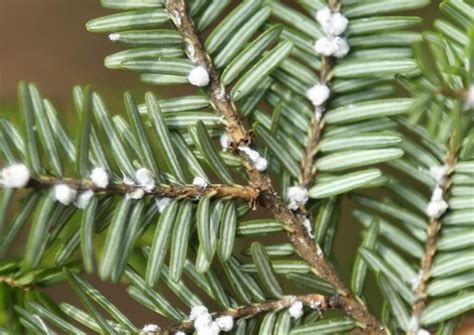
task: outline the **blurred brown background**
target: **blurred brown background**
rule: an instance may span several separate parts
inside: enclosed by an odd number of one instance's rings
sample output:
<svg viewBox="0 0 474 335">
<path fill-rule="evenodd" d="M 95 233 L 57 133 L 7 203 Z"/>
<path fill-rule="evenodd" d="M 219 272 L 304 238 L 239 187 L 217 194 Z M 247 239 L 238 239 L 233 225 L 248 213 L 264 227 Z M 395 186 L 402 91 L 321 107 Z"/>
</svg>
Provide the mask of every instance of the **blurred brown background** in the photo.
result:
<svg viewBox="0 0 474 335">
<path fill-rule="evenodd" d="M 116 108 L 113 113 L 121 112 L 121 96 L 124 91 L 130 90 L 139 98 L 147 90 L 157 90 L 157 88 L 140 83 L 136 74 L 132 73 L 107 70 L 103 65 L 103 57 L 121 48 L 111 43 L 104 34 L 91 34 L 85 31 L 84 25 L 88 20 L 111 12 L 100 7 L 99 0 L 0 0 L 0 115 L 15 118 L 18 109 L 16 99 L 18 81 L 23 80 L 36 82 L 44 96 L 50 98 L 66 119 L 72 115 L 72 106 L 71 89 L 76 84 L 91 84 L 93 88 L 104 96 L 109 106 Z M 342 219 L 344 226 L 337 239 L 336 251 L 340 269 L 345 277 L 349 277 L 349 263 L 352 259 L 359 241 L 359 227 L 346 212 Z M 126 312 L 137 325 L 158 321 L 156 316 L 130 300 L 120 284 L 112 287 L 94 280 L 94 284 L 100 289 L 115 303 Z M 60 300 L 77 301 L 64 285 L 51 293 Z M 416 13 L 425 18 L 424 28 L 430 27 L 436 11 L 435 6 Z M 458 334 L 474 334 L 466 328 Z"/>
</svg>

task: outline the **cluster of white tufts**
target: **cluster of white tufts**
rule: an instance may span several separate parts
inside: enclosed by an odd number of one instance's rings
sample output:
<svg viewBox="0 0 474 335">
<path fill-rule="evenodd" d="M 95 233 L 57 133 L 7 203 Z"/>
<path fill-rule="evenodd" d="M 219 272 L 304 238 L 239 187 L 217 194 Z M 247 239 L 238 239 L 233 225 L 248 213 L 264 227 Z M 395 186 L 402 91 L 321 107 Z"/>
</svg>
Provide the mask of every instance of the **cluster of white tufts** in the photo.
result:
<svg viewBox="0 0 474 335">
<path fill-rule="evenodd" d="M 23 187 L 27 185 L 30 179 L 30 172 L 26 165 L 22 164 L 14 164 L 3 168 L 0 172 L 0 185 L 7 188 L 19 188 Z"/>
<path fill-rule="evenodd" d="M 66 184 L 58 184 L 54 186 L 54 191 L 55 199 L 59 202 L 66 206 L 71 204 L 75 199 L 77 195 L 77 191 Z"/>
<path fill-rule="evenodd" d="M 200 87 L 204 87 L 210 84 L 210 77 L 208 72 L 204 67 L 199 65 L 192 69 L 188 76 L 188 80 L 192 85 Z"/>
<path fill-rule="evenodd" d="M 206 188 L 208 186 L 208 182 L 204 178 L 200 177 L 195 177 L 193 180 L 193 185 L 198 187 L 199 188 Z"/>
<path fill-rule="evenodd" d="M 317 40 L 314 46 L 315 50 L 317 53 L 327 57 L 332 56 L 339 58 L 344 57 L 349 52 L 350 48 L 346 40 L 340 36 L 346 31 L 349 23 L 348 19 L 340 13 L 333 13 L 330 8 L 327 7 L 317 11 L 316 16 L 316 20 L 318 21 L 326 35 Z"/>
<path fill-rule="evenodd" d="M 105 169 L 101 167 L 97 167 L 92 170 L 92 171 L 90 175 L 91 180 L 94 185 L 100 188 L 106 188 L 109 184 L 109 177 Z"/>
<path fill-rule="evenodd" d="M 143 332 L 148 335 L 149 334 L 153 334 L 159 331 L 160 329 L 160 327 L 158 325 L 154 324 L 147 324 L 142 328 L 142 332 Z"/>
<path fill-rule="evenodd" d="M 239 146 L 239 150 L 245 153 L 253 163 L 255 167 L 258 171 L 262 172 L 266 170 L 268 166 L 268 164 L 267 160 L 260 155 L 257 151 L 252 149 L 247 146 Z"/>
<path fill-rule="evenodd" d="M 287 195 L 288 204 L 288 208 L 292 210 L 296 210 L 300 208 L 302 206 L 306 204 L 309 198 L 308 191 L 306 188 L 299 186 L 295 186 L 288 188 Z"/>
<path fill-rule="evenodd" d="M 420 335 L 430 335 L 430 333 L 428 330 L 421 328 L 420 327 L 418 317 L 414 316 L 412 316 L 410 320 L 408 329 L 411 334 Z"/>
<path fill-rule="evenodd" d="M 430 201 L 426 209 L 426 213 L 430 218 L 437 219 L 441 217 L 445 213 L 449 206 L 447 202 L 443 199 L 443 190 L 442 185 L 447 174 L 447 168 L 445 165 L 441 166 L 431 167 L 430 171 L 436 182 L 436 186 L 433 191 Z"/>
<path fill-rule="evenodd" d="M 190 315 L 190 319 L 193 323 L 197 335 L 218 335 L 222 331 L 226 332 L 231 331 L 234 325 L 234 321 L 232 317 L 227 315 L 218 317 L 213 321 L 212 316 L 208 311 L 208 309 L 204 306 L 196 306 L 191 309 Z"/>
<path fill-rule="evenodd" d="M 292 318 L 296 320 L 301 318 L 302 317 L 304 313 L 303 308 L 303 303 L 300 301 L 296 301 L 298 300 L 294 301 L 288 310 L 288 312 Z"/>
</svg>

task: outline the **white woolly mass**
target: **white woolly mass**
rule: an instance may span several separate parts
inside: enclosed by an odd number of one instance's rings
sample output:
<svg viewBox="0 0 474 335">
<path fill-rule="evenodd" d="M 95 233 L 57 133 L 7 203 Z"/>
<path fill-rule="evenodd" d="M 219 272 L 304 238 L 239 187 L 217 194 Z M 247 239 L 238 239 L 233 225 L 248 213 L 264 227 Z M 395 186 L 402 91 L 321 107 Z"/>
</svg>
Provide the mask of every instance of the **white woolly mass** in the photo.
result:
<svg viewBox="0 0 474 335">
<path fill-rule="evenodd" d="M 141 329 L 145 332 L 156 332 L 160 330 L 160 327 L 158 325 L 152 324 L 147 324 Z"/>
<path fill-rule="evenodd" d="M 288 312 L 292 318 L 297 319 L 301 318 L 302 317 L 304 313 L 303 309 L 303 305 L 301 301 L 295 301 L 288 310 Z"/>
<path fill-rule="evenodd" d="M 434 219 L 438 219 L 439 218 L 445 213 L 449 206 L 447 202 L 443 200 L 438 200 L 440 201 L 430 201 L 430 202 L 427 207 L 426 212 L 429 217 Z"/>
<path fill-rule="evenodd" d="M 204 178 L 200 177 L 195 177 L 193 180 L 193 185 L 198 187 L 201 188 L 206 188 L 208 185 L 207 181 Z"/>
<path fill-rule="evenodd" d="M 218 317 L 215 322 L 216 322 L 218 326 L 221 331 L 227 332 L 231 331 L 234 326 L 234 321 L 232 317 L 233 316 L 220 316 L 222 317 Z"/>
<path fill-rule="evenodd" d="M 8 188 L 20 188 L 26 186 L 30 178 L 30 172 L 26 165 L 22 164 L 14 164 L 9 166 L 2 169 L 0 173 L 0 184 Z"/>
<path fill-rule="evenodd" d="M 196 330 L 205 329 L 206 329 L 210 328 L 213 322 L 212 323 L 212 318 L 211 314 L 207 313 L 203 313 L 196 317 L 193 324 Z"/>
<path fill-rule="evenodd" d="M 220 144 L 222 148 L 224 151 L 228 149 L 230 145 L 231 141 L 231 140 L 228 134 L 227 133 L 223 133 L 220 137 Z"/>
<path fill-rule="evenodd" d="M 316 40 L 314 47 L 315 52 L 324 56 L 329 57 L 333 55 L 336 51 L 337 47 L 335 43 L 334 42 L 334 38 L 324 36 Z"/>
<path fill-rule="evenodd" d="M 303 222 L 303 224 L 305 228 L 308 233 L 308 235 L 312 238 L 314 238 L 314 236 L 312 232 L 312 228 L 311 223 L 309 219 L 305 218 Z"/>
<path fill-rule="evenodd" d="M 153 173 L 149 170 L 145 168 L 141 168 L 136 171 L 135 176 L 139 186 L 140 185 L 142 187 L 148 192 L 152 191 L 155 186 L 155 183 Z"/>
<path fill-rule="evenodd" d="M 326 7 L 321 9 L 316 12 L 316 19 L 321 26 L 322 27 L 323 27 L 327 26 L 333 14 L 330 8 L 328 7 Z"/>
<path fill-rule="evenodd" d="M 247 146 L 241 146 L 240 145 L 239 150 L 245 153 L 253 163 L 258 171 L 262 172 L 266 170 L 268 166 L 268 164 L 267 160 L 260 155 L 257 151 L 252 149 Z"/>
<path fill-rule="evenodd" d="M 171 200 L 170 198 L 164 197 L 162 198 L 156 199 L 155 202 L 158 208 L 159 213 L 163 213 L 166 208 L 169 204 Z"/>
<path fill-rule="evenodd" d="M 131 192 L 126 194 L 126 198 L 129 199 L 138 200 L 143 198 L 145 194 L 145 190 L 141 188 L 138 188 Z"/>
<path fill-rule="evenodd" d="M 329 87 L 325 85 L 321 84 L 316 84 L 306 91 L 306 95 L 308 99 L 312 102 L 313 105 L 318 107 L 323 105 L 328 99 L 329 98 L 331 93 Z"/>
<path fill-rule="evenodd" d="M 88 205 L 90 202 L 90 201 L 94 195 L 94 192 L 91 190 L 87 190 L 87 191 L 80 193 L 77 198 L 75 202 L 76 207 L 80 209 L 85 209 Z"/>
<path fill-rule="evenodd" d="M 190 320 L 194 320 L 199 316 L 204 314 L 208 314 L 208 310 L 205 306 L 200 305 L 192 307 L 189 317 Z"/>
<path fill-rule="evenodd" d="M 431 218 L 437 219 L 439 218 L 445 213 L 449 206 L 447 202 L 443 199 L 443 190 L 440 186 L 436 186 L 436 187 L 433 191 L 431 199 L 427 207 L 426 211 L 427 215 Z"/>
<path fill-rule="evenodd" d="M 428 330 L 421 328 L 417 331 L 416 335 L 429 335 L 431 334 Z"/>
<path fill-rule="evenodd" d="M 334 57 L 341 58 L 345 56 L 349 53 L 350 49 L 349 45 L 345 39 L 340 37 L 335 37 L 333 41 L 333 42 L 335 45 L 336 46 L 335 51 L 333 54 Z"/>
<path fill-rule="evenodd" d="M 350 51 L 350 47 L 345 39 L 340 37 L 329 37 L 325 36 L 318 39 L 314 45 L 314 49 L 317 53 L 327 57 L 332 56 L 339 58 L 344 57 Z"/>
<path fill-rule="evenodd" d="M 412 291 L 414 291 L 415 292 L 418 288 L 421 282 L 422 276 L 422 271 L 419 271 L 419 272 L 415 278 L 410 282 Z"/>
<path fill-rule="evenodd" d="M 90 177 L 94 185 L 101 188 L 106 188 L 109 184 L 109 177 L 105 169 L 101 167 L 97 167 L 92 170 Z"/>
<path fill-rule="evenodd" d="M 118 41 L 120 38 L 120 34 L 116 33 L 110 33 L 112 34 L 108 34 L 110 35 L 108 36 L 111 41 Z"/>
<path fill-rule="evenodd" d="M 443 166 L 435 166 L 430 168 L 430 172 L 432 176 L 433 176 L 439 186 L 443 181 L 443 180 L 446 175 L 447 171 L 447 166 L 445 165 L 441 165 Z"/>
<path fill-rule="evenodd" d="M 325 26 L 322 26 L 323 30 L 329 35 L 336 36 L 343 34 L 347 28 L 349 23 L 348 19 L 340 13 L 335 13 L 333 14 L 332 14 L 328 22 Z"/>
<path fill-rule="evenodd" d="M 175 332 L 175 335 L 184 335 L 186 334 L 182 331 L 179 331 Z"/>
<path fill-rule="evenodd" d="M 298 186 L 295 186 L 288 188 L 287 196 L 288 202 L 288 208 L 294 210 L 296 210 L 307 202 L 309 197 L 307 188 L 302 187 Z"/>
<path fill-rule="evenodd" d="M 430 335 L 430 333 L 428 330 L 421 328 L 420 327 L 418 318 L 414 315 L 413 315 L 410 320 L 408 328 L 409 333 L 417 335 Z"/>
<path fill-rule="evenodd" d="M 59 185 L 55 185 L 54 189 L 55 195 L 55 199 L 59 202 L 65 205 L 70 205 L 74 200 L 76 198 L 77 192 L 76 190 L 72 188 L 65 184 L 57 184 Z"/>
<path fill-rule="evenodd" d="M 474 109 L 474 84 L 470 86 L 467 92 L 467 94 L 465 100 L 465 105 L 466 109 Z"/>
<path fill-rule="evenodd" d="M 220 329 L 216 322 L 211 322 L 211 324 L 207 327 L 198 328 L 196 334 L 199 335 L 219 335 L 220 333 Z"/>
<path fill-rule="evenodd" d="M 192 85 L 200 87 L 204 87 L 208 85 L 210 81 L 210 77 L 208 71 L 202 66 L 198 66 L 191 70 L 191 71 L 188 76 L 188 80 Z"/>
</svg>

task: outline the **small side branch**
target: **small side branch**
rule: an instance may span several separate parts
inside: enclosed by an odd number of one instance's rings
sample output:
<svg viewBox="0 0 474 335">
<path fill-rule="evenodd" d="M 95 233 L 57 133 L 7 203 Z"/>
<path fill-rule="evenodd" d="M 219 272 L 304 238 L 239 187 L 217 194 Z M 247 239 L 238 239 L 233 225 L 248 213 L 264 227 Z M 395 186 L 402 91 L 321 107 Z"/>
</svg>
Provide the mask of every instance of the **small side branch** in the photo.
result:
<svg viewBox="0 0 474 335">
<path fill-rule="evenodd" d="M 416 291 L 416 300 L 412 308 L 412 316 L 416 326 L 418 322 L 426 306 L 426 302 L 428 295 L 428 283 L 434 259 L 437 249 L 438 238 L 442 227 L 442 217 L 440 218 L 432 218 L 429 225 L 424 255 L 422 259 L 419 281 Z M 450 174 L 454 168 L 456 161 L 456 149 L 454 143 L 454 136 L 451 137 L 449 152 L 445 162 L 445 172 L 442 177 L 441 188 L 443 192 L 443 198 L 447 200 L 451 184 Z"/>
<path fill-rule="evenodd" d="M 254 317 L 258 315 L 279 311 L 290 308 L 295 301 L 300 301 L 305 307 L 322 311 L 333 309 L 339 307 L 339 297 L 327 297 L 316 294 L 309 294 L 311 295 L 295 296 L 286 296 L 279 300 L 276 300 L 242 306 L 221 312 L 211 313 L 212 317 L 215 318 L 223 316 L 230 316 L 235 320 L 246 319 Z M 168 328 L 160 330 L 157 334 L 164 335 L 170 335 L 180 331 L 188 333 L 194 331 L 193 321 L 187 321 L 183 323 L 174 325 Z"/>
<path fill-rule="evenodd" d="M 256 189 L 248 186 L 217 184 L 210 184 L 205 187 L 201 187 L 193 185 L 164 185 L 162 184 L 155 187 L 145 193 L 145 196 L 156 198 L 168 198 L 187 199 L 198 198 L 205 195 L 213 193 L 218 198 L 222 198 L 237 199 L 254 203 L 258 197 L 259 193 Z M 64 184 L 79 192 L 91 190 L 95 193 L 103 194 L 124 196 L 133 192 L 141 188 L 140 186 L 123 183 L 119 183 L 111 184 L 105 188 L 99 187 L 88 181 L 83 181 L 68 179 L 60 179 L 52 177 L 43 177 L 39 178 L 31 178 L 26 186 L 27 188 L 36 189 L 48 189 L 60 184 Z"/>
</svg>

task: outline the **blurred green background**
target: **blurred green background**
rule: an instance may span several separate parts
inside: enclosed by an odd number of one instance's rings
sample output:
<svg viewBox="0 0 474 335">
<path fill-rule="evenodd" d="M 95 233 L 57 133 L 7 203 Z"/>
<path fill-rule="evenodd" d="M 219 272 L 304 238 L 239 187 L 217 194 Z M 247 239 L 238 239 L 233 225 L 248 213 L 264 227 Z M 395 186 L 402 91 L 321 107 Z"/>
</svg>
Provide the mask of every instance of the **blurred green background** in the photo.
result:
<svg viewBox="0 0 474 335">
<path fill-rule="evenodd" d="M 123 91 L 129 90 L 140 100 L 146 90 L 152 90 L 161 95 L 169 95 L 175 88 L 165 90 L 140 83 L 136 74 L 132 73 L 107 70 L 103 65 L 104 56 L 120 50 L 120 46 L 109 41 L 106 35 L 86 33 L 84 25 L 88 20 L 111 12 L 100 7 L 99 0 L 0 0 L 0 115 L 15 119 L 18 112 L 16 97 L 18 81 L 23 80 L 35 82 L 39 87 L 43 95 L 53 101 L 68 125 L 73 129 L 74 122 L 71 92 L 73 86 L 89 84 L 104 97 L 113 114 L 123 112 L 121 104 Z M 350 215 L 350 204 L 346 201 L 336 245 L 336 257 L 339 261 L 338 267 L 343 276 L 348 280 L 350 267 L 356 249 L 360 241 L 360 227 Z M 111 286 L 94 280 L 94 285 L 102 291 L 115 303 L 126 312 L 137 325 L 153 322 L 160 323 L 160 319 L 129 299 L 122 285 Z M 436 6 L 439 1 L 433 0 L 433 5 L 429 8 L 413 13 L 426 19 L 421 29 L 431 28 L 432 20 L 437 14 Z M 57 299 L 63 301 L 78 302 L 65 285 L 49 292 Z M 466 330 L 461 334 L 474 334 Z"/>
</svg>

